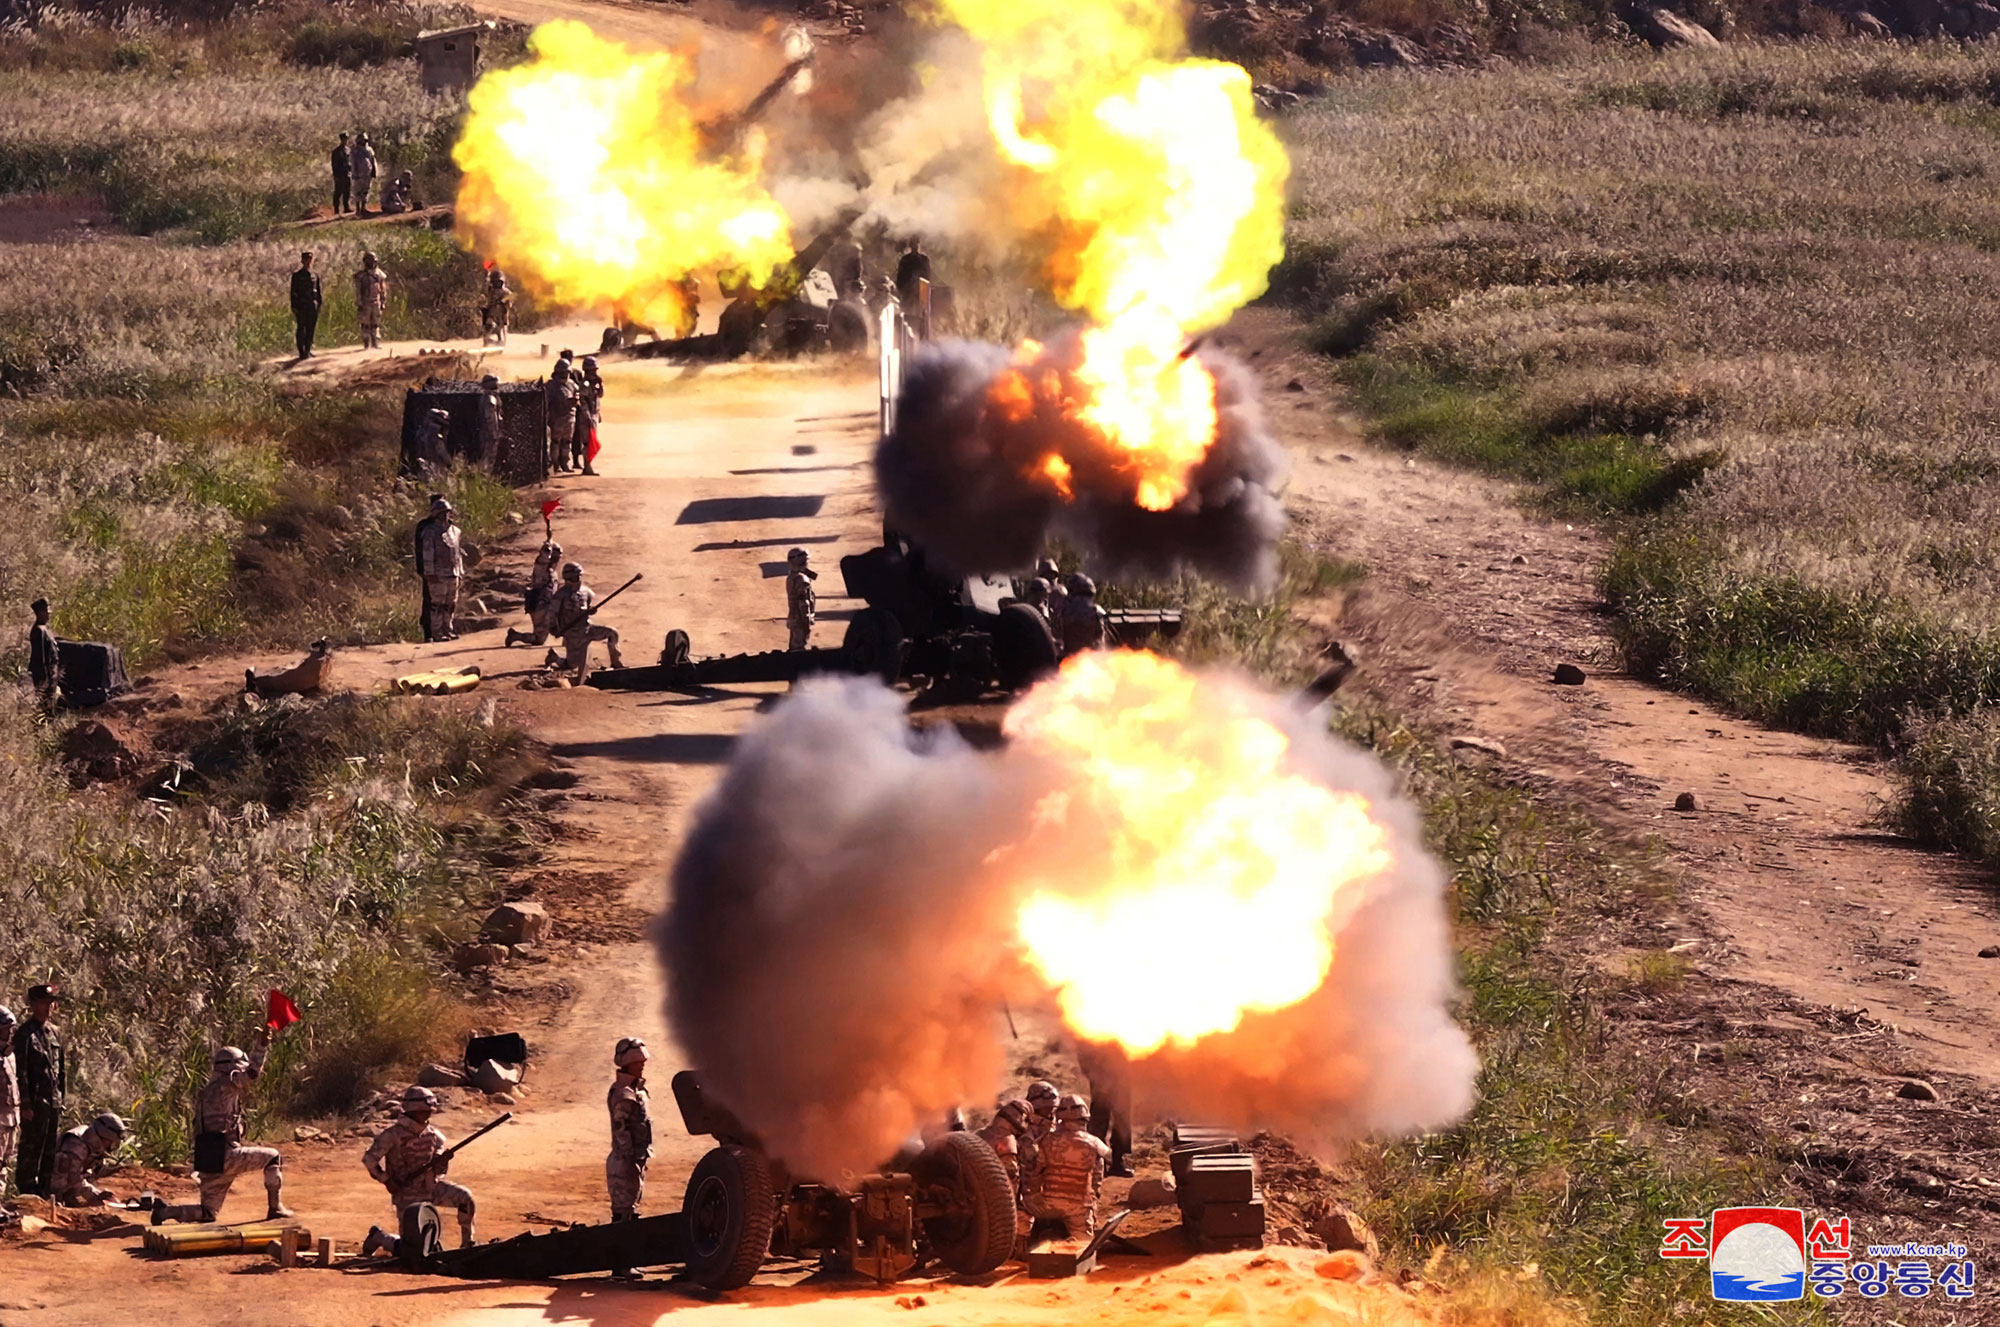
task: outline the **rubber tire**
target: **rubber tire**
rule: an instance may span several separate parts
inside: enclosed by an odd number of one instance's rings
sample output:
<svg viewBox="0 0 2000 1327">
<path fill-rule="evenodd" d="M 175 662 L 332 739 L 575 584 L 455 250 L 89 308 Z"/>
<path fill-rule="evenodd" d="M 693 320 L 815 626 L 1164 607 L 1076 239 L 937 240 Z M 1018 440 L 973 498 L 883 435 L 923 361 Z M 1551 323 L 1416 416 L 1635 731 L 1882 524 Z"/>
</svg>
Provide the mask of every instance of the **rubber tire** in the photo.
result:
<svg viewBox="0 0 2000 1327">
<path fill-rule="evenodd" d="M 443 1244 L 442 1220 L 436 1207 L 429 1203 L 415 1203 L 403 1208 L 400 1214 L 397 1254 L 401 1265 L 414 1270 L 422 1268 L 442 1252 Z"/>
<path fill-rule="evenodd" d="M 732 359 L 739 358 L 751 350 L 764 324 L 764 313 L 754 303 L 746 300 L 735 300 L 725 307 L 719 317 L 717 331 L 718 344 L 725 358 Z"/>
<path fill-rule="evenodd" d="M 1060 661 L 1060 652 L 1048 621 L 1035 607 L 1025 602 L 1002 606 L 992 633 L 997 680 L 1001 687 L 1010 691 L 1021 691 L 1057 671 Z"/>
<path fill-rule="evenodd" d="M 716 1291 L 735 1290 L 749 1283 L 766 1260 L 777 1218 L 777 1204 L 768 1160 L 756 1149 L 726 1143 L 705 1153 L 690 1177 L 683 1205 L 688 1224 L 687 1273 L 699 1284 Z"/>
<path fill-rule="evenodd" d="M 959 1214 L 924 1221 L 924 1233 L 932 1251 L 955 1273 L 978 1277 L 998 1269 L 1013 1253 L 1016 1237 L 1015 1189 L 1002 1162 L 992 1148 L 974 1132 L 949 1132 L 938 1137 L 917 1160 L 911 1171 L 921 1186 L 943 1185 L 952 1189 Z"/>
<path fill-rule="evenodd" d="M 856 675 L 875 677 L 892 687 L 901 674 L 906 642 L 901 626 L 895 616 L 886 609 L 870 606 L 859 611 L 851 621 L 843 639 L 842 650 L 849 670 Z"/>
</svg>

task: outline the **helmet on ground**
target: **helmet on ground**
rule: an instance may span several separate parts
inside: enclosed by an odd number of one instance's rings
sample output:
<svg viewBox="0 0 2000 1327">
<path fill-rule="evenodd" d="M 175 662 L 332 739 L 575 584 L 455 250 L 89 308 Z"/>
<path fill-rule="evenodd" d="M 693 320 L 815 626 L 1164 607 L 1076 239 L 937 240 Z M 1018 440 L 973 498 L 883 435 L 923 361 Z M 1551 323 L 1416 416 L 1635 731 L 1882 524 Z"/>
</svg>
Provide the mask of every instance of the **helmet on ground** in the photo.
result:
<svg viewBox="0 0 2000 1327">
<path fill-rule="evenodd" d="M 580 563 L 572 561 L 564 565 L 561 573 L 564 580 L 581 580 L 583 573 L 583 569 Z"/>
<path fill-rule="evenodd" d="M 614 1053 L 614 1063 L 617 1068 L 623 1069 L 638 1065 L 643 1065 L 649 1057 L 646 1044 L 643 1039 L 627 1037 L 617 1041 Z"/>
<path fill-rule="evenodd" d="M 1083 597 L 1093 597 L 1097 591 L 1094 581 L 1084 573 L 1079 572 L 1071 575 L 1067 582 L 1067 589 L 1069 593 Z"/>
<path fill-rule="evenodd" d="M 1059 1100 L 1056 1112 L 1056 1118 L 1059 1123 L 1081 1123 L 1086 1120 L 1088 1113 L 1088 1103 L 1078 1094 L 1063 1094 Z"/>
<path fill-rule="evenodd" d="M 994 1118 L 1006 1120 L 1017 1133 L 1026 1129 L 1032 1111 L 1027 1102 L 1021 1099 L 1013 1099 L 999 1103 Z"/>
<path fill-rule="evenodd" d="M 402 1095 L 401 1104 L 405 1113 L 426 1112 L 434 1111 L 438 1103 L 435 1093 L 428 1088 L 418 1085 L 412 1085 L 406 1089 Z"/>
<path fill-rule="evenodd" d="M 1049 1114 L 1055 1109 L 1059 1094 L 1053 1085 L 1045 1080 L 1037 1080 L 1029 1085 L 1025 1095 L 1027 1103 L 1036 1113 Z"/>
<path fill-rule="evenodd" d="M 249 1061 L 245 1052 L 234 1046 L 225 1046 L 215 1051 L 212 1060 L 213 1067 L 218 1070 L 230 1070 L 246 1067 Z"/>
<path fill-rule="evenodd" d="M 114 1144 L 123 1140 L 128 1130 L 125 1121 L 117 1115 L 108 1112 L 100 1114 L 93 1119 L 89 1128 L 102 1139 Z"/>
</svg>

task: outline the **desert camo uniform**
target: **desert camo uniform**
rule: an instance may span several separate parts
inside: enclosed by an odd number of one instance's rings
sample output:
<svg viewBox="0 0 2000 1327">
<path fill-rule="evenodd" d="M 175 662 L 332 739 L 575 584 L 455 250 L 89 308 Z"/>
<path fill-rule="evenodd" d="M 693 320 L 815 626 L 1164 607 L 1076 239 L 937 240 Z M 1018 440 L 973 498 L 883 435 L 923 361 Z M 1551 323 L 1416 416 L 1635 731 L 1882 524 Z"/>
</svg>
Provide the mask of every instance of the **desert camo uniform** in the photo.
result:
<svg viewBox="0 0 2000 1327">
<path fill-rule="evenodd" d="M 102 1161 L 118 1148 L 124 1137 L 126 1125 L 116 1115 L 99 1115 L 92 1123 L 71 1128 L 62 1135 L 55 1153 L 50 1196 L 59 1204 L 74 1207 L 102 1205 L 111 1198 L 111 1194 L 92 1183 L 91 1176 Z"/>
<path fill-rule="evenodd" d="M 618 1070 L 607 1098 L 611 1143 L 606 1163 L 606 1179 L 613 1221 L 633 1220 L 644 1192 L 645 1173 L 652 1153 L 652 1128 L 644 1072 L 647 1058 L 644 1042 L 629 1038 L 620 1041 L 613 1057 Z"/>
<path fill-rule="evenodd" d="M 613 628 L 594 622 L 591 613 L 596 601 L 594 593 L 582 580 L 582 569 L 578 563 L 568 563 L 563 570 L 563 587 L 555 594 L 552 627 L 561 640 L 565 651 L 564 666 L 574 671 L 579 685 L 588 677 L 588 657 L 590 645 L 598 641 L 605 642 L 612 668 L 622 668 L 619 633 Z"/>
<path fill-rule="evenodd" d="M 794 548 L 788 553 L 787 598 L 788 651 L 800 651 L 807 648 L 816 618 L 816 596 L 813 584 L 817 574 L 809 569 L 806 549 Z"/>
<path fill-rule="evenodd" d="M 268 1200 L 267 1220 L 289 1215 L 282 1205 L 283 1174 L 280 1154 L 275 1148 L 243 1146 L 248 1100 L 253 1085 L 261 1075 L 268 1051 L 268 1037 L 258 1037 L 248 1054 L 234 1047 L 224 1047 L 213 1056 L 211 1077 L 197 1095 L 193 1123 L 194 1134 L 221 1134 L 226 1146 L 221 1171 L 199 1172 L 200 1202 L 192 1211 L 185 1205 L 155 1209 L 154 1224 L 166 1221 L 216 1221 L 237 1177 L 261 1170 Z"/>
<path fill-rule="evenodd" d="M 546 643 L 553 628 L 556 593 L 556 569 L 561 564 L 563 551 L 560 545 L 551 539 L 545 541 L 538 552 L 525 596 L 525 607 L 531 622 L 532 632 L 525 633 L 509 628 L 507 644 L 541 645 Z"/>
<path fill-rule="evenodd" d="M 19 1089 L 17 1081 L 12 1039 L 17 1022 L 11 1010 L 0 1005 L 0 1197 L 6 1192 L 8 1170 L 12 1160 L 21 1122 Z"/>
<path fill-rule="evenodd" d="M 1061 1225 L 1070 1238 L 1087 1238 L 1094 1232 L 1098 1192 L 1106 1171 L 1111 1149 L 1085 1130 L 1088 1108 L 1079 1096 L 1065 1095 L 1059 1105 L 1057 1130 L 1041 1143 L 1027 1201 L 1028 1210 L 1035 1219 Z"/>
<path fill-rule="evenodd" d="M 428 641 L 455 639 L 454 619 L 464 572 L 464 565 L 460 531 L 448 501 L 440 498 L 433 502 L 431 519 L 420 524 L 417 545 L 418 568 L 425 585 L 427 619 L 424 630 Z"/>
<path fill-rule="evenodd" d="M 1032 1112 L 1024 1100 L 1012 1100 L 1001 1103 L 992 1121 L 979 1131 L 979 1136 L 993 1148 L 1012 1182 L 1016 1204 L 1016 1233 L 1018 1241 L 1030 1232 L 1031 1219 L 1022 1203 L 1024 1179 L 1032 1170 L 1036 1146 L 1025 1138 Z"/>
<path fill-rule="evenodd" d="M 372 252 L 363 255 L 363 266 L 353 274 L 357 318 L 364 348 L 374 348 L 380 345 L 380 328 L 386 306 L 388 291 L 388 279 Z"/>
<path fill-rule="evenodd" d="M 371 1177 L 388 1186 L 394 1176 L 410 1176 L 449 1148 L 443 1133 L 429 1124 L 430 1106 L 424 1106 L 416 1113 L 406 1113 L 378 1135 L 364 1155 L 363 1163 Z M 442 1178 L 432 1168 L 392 1189 L 390 1198 L 398 1216 L 409 1206 L 424 1203 L 457 1211 L 462 1245 L 470 1246 L 474 1239 L 475 1200 L 470 1190 Z M 405 1111 L 413 1110 L 412 1094 L 406 1094 Z"/>
<path fill-rule="evenodd" d="M 572 375 L 568 360 L 557 360 L 546 387 L 549 458 L 555 470 L 572 470 L 571 455 L 578 412 L 578 383 Z"/>
</svg>

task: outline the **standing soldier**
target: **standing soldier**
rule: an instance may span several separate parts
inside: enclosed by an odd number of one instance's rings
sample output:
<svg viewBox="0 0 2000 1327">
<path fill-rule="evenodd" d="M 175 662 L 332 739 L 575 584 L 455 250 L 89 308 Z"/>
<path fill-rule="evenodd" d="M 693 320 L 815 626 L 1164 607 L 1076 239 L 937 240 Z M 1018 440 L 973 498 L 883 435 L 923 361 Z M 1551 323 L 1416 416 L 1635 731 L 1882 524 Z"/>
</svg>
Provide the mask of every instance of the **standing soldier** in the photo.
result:
<svg viewBox="0 0 2000 1327">
<path fill-rule="evenodd" d="M 538 552 L 525 598 L 525 608 L 531 620 L 532 632 L 526 634 L 509 627 L 506 639 L 506 646 L 545 644 L 551 633 L 555 606 L 557 569 L 561 564 L 563 549 L 551 538 L 546 540 Z"/>
<path fill-rule="evenodd" d="M 474 1243 L 475 1199 L 469 1190 L 440 1178 L 450 1163 L 438 1159 L 450 1146 L 443 1134 L 429 1123 L 437 1104 L 435 1095 L 427 1088 L 413 1085 L 404 1091 L 401 1116 L 377 1136 L 362 1159 L 369 1176 L 388 1188 L 400 1227 L 402 1211 L 421 1202 L 457 1210 L 462 1248 Z M 363 1257 L 380 1250 L 397 1254 L 398 1238 L 379 1227 L 371 1227 L 362 1249 Z"/>
<path fill-rule="evenodd" d="M 378 173 L 377 159 L 366 133 L 359 133 L 351 151 L 351 179 L 354 192 L 355 214 L 361 217 L 367 215 L 367 203 L 372 184 Z"/>
<path fill-rule="evenodd" d="M 299 360 L 313 357 L 313 343 L 323 302 L 322 279 L 312 270 L 314 255 L 310 250 L 301 254 L 300 266 L 291 274 L 290 291 L 290 305 L 295 323 L 295 343 Z"/>
<path fill-rule="evenodd" d="M 488 374 L 482 378 L 477 431 L 477 464 L 501 468 L 502 432 L 502 412 L 499 392 L 501 384 L 497 375 Z"/>
<path fill-rule="evenodd" d="M 1088 1106 L 1080 1096 L 1065 1093 L 1060 1099 L 1056 1113 L 1056 1131 L 1041 1143 L 1027 1198 L 1028 1211 L 1038 1220 L 1060 1225 L 1068 1238 L 1088 1238 L 1094 1233 L 1097 1199 L 1109 1153 L 1107 1145 L 1086 1131 Z"/>
<path fill-rule="evenodd" d="M 572 437 L 572 462 L 587 475 L 596 475 L 591 464 L 597 430 L 601 420 L 604 387 L 595 356 L 586 356 L 582 361 L 581 375 L 578 381 L 578 411 Z"/>
<path fill-rule="evenodd" d="M 61 1116 L 67 1089 L 66 1054 L 57 1027 L 50 1021 L 61 995 L 54 987 L 39 983 L 26 992 L 31 1016 L 21 1024 L 14 1038 L 22 1121 L 17 1186 L 21 1192 L 50 1197 L 55 1156 L 61 1134 Z"/>
<path fill-rule="evenodd" d="M 432 474 L 440 474 L 450 467 L 449 443 L 450 415 L 447 409 L 434 407 L 427 410 L 417 424 L 414 442 L 414 449 L 419 469 Z"/>
<path fill-rule="evenodd" d="M 267 1220 L 280 1220 L 294 1215 L 282 1203 L 283 1178 L 279 1151 L 270 1147 L 243 1147 L 248 1099 L 254 1082 L 260 1077 L 269 1048 L 269 1032 L 259 1029 L 249 1054 L 234 1046 L 221 1047 L 212 1058 L 211 1078 L 198 1093 L 193 1122 L 196 1169 L 200 1184 L 199 1205 L 154 1205 L 151 1221 L 155 1226 L 167 1221 L 216 1221 L 236 1177 L 261 1169 L 268 1198 Z"/>
<path fill-rule="evenodd" d="M 1076 1047 L 1079 1064 L 1088 1079 L 1092 1092 L 1088 1131 L 1110 1148 L 1107 1174 L 1129 1178 L 1133 1173 L 1126 1161 L 1131 1149 L 1132 1101 L 1130 1059 L 1119 1045 L 1082 1042 Z"/>
<path fill-rule="evenodd" d="M 380 327 L 385 309 L 388 292 L 388 279 L 372 251 L 363 254 L 362 267 L 353 274 L 356 307 L 363 348 L 377 348 L 380 343 Z"/>
<path fill-rule="evenodd" d="M 52 711 L 58 702 L 61 677 L 60 651 L 51 626 L 50 608 L 46 598 L 38 598 L 31 603 L 34 620 L 29 639 L 29 676 L 43 711 Z"/>
<path fill-rule="evenodd" d="M 352 210 L 351 191 L 351 152 L 348 133 L 340 133 L 338 144 L 332 154 L 331 161 L 334 207 L 337 216 Z"/>
<path fill-rule="evenodd" d="M 900 304 L 906 312 L 914 312 L 918 307 L 920 291 L 919 283 L 930 281 L 932 274 L 931 260 L 923 250 L 920 238 L 913 237 L 908 240 L 905 251 L 899 260 L 895 277 L 895 283 Z"/>
<path fill-rule="evenodd" d="M 808 567 L 808 550 L 794 546 L 787 554 L 788 571 L 786 585 L 788 612 L 787 621 L 789 633 L 788 651 L 801 651 L 807 648 L 811 632 L 816 619 L 816 597 L 813 585 L 818 575 Z"/>
<path fill-rule="evenodd" d="M 104 1159 L 116 1152 L 123 1142 L 127 1131 L 126 1123 L 116 1114 L 103 1113 L 88 1124 L 79 1126 L 62 1134 L 54 1158 L 49 1196 L 57 1203 L 70 1207 L 99 1206 L 111 1199 L 111 1194 L 95 1186 L 91 1181 Z"/>
<path fill-rule="evenodd" d="M 615 1079 L 608 1095 L 611 1144 L 605 1168 L 613 1222 L 633 1221 L 643 1194 L 645 1172 L 652 1154 L 652 1128 L 644 1073 L 649 1056 L 643 1039 L 621 1038 L 614 1050 Z"/>
<path fill-rule="evenodd" d="M 553 368 L 546 388 L 549 453 L 554 468 L 560 471 L 571 470 L 570 458 L 578 409 L 578 386 L 572 376 L 568 358 L 559 358 Z"/>
<path fill-rule="evenodd" d="M 1086 650 L 1102 648 L 1106 642 L 1106 613 L 1096 602 L 1096 588 L 1091 578 L 1080 572 L 1069 576 L 1066 593 L 1061 606 L 1057 632 L 1064 657 Z"/>
<path fill-rule="evenodd" d="M 0 1200 L 5 1198 L 9 1165 L 12 1160 L 21 1121 L 19 1092 L 13 1043 L 17 1020 L 10 1009 L 0 1005 Z"/>
<path fill-rule="evenodd" d="M 511 317 L 512 295 L 503 271 L 496 266 L 488 270 L 486 291 L 482 310 L 483 342 L 505 347 Z"/>
<path fill-rule="evenodd" d="M 593 591 L 583 583 L 583 569 L 579 563 L 571 562 L 564 566 L 562 573 L 563 587 L 556 593 L 551 626 L 561 640 L 565 651 L 561 666 L 574 670 L 577 685 L 581 686 L 588 678 L 588 655 L 591 642 L 605 641 L 611 665 L 614 669 L 623 667 L 619 644 L 619 634 L 614 628 L 591 621 L 596 599 Z M 549 662 L 556 662 L 552 650 Z"/>
<path fill-rule="evenodd" d="M 426 641 L 433 642 L 457 639 L 454 620 L 464 569 L 460 527 L 456 524 L 452 505 L 443 494 L 432 495 L 430 516 L 418 525 L 415 539 L 417 568 L 424 585 L 424 628 Z"/>
</svg>

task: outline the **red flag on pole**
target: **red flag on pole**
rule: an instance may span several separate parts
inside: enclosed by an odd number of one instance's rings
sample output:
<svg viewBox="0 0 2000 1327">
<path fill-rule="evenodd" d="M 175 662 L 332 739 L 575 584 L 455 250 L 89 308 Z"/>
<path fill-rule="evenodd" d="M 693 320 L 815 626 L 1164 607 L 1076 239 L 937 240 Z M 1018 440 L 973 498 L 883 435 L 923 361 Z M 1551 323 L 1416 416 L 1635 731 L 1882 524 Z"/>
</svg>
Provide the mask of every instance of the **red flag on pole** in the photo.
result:
<svg viewBox="0 0 2000 1327">
<path fill-rule="evenodd" d="M 291 1024 L 300 1021 L 301 1015 L 295 1003 L 280 990 L 273 989 L 268 992 L 267 1009 L 267 1027 L 274 1032 L 279 1032 Z"/>
<path fill-rule="evenodd" d="M 546 522 L 561 505 L 560 499 L 548 499 L 541 504 L 540 510 Z"/>
<path fill-rule="evenodd" d="M 594 463 L 595 457 L 599 454 L 600 446 L 597 428 L 593 425 L 590 429 L 586 449 L 585 460 L 587 465 Z"/>
</svg>

